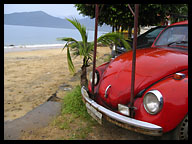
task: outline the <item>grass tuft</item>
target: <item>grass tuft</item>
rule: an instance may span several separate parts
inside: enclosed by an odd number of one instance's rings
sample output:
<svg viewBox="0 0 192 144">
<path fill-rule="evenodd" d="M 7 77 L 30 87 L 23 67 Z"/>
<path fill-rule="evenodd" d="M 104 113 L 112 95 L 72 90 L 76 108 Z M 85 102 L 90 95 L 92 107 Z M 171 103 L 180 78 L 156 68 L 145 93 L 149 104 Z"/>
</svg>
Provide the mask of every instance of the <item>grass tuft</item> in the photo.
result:
<svg viewBox="0 0 192 144">
<path fill-rule="evenodd" d="M 90 117 L 88 113 L 87 112 L 86 107 L 82 100 L 81 92 L 81 88 L 79 85 L 77 86 L 63 98 L 62 109 L 62 114 L 72 114 L 76 117 L 84 118 L 86 119 L 90 119 Z"/>
<path fill-rule="evenodd" d="M 83 102 L 81 94 L 81 88 L 78 84 L 72 91 L 67 93 L 65 97 L 63 98 L 61 114 L 54 122 L 54 125 L 57 125 L 59 129 L 61 129 L 68 132 L 67 136 L 65 138 L 63 137 L 62 139 L 86 139 L 89 133 L 92 132 L 92 127 L 96 125 L 97 123 L 96 121 L 91 118 L 87 112 L 85 104 Z"/>
</svg>

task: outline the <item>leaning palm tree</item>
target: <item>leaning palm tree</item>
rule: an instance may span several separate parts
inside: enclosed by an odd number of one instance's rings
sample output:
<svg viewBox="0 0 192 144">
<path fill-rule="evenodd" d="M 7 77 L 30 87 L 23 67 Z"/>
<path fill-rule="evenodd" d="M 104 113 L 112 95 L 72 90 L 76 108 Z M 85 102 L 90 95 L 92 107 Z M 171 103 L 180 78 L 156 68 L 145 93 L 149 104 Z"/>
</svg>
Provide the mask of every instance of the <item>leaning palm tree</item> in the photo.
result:
<svg viewBox="0 0 192 144">
<path fill-rule="evenodd" d="M 92 59 L 93 53 L 94 42 L 88 42 L 87 39 L 88 35 L 87 35 L 85 26 L 80 24 L 76 19 L 70 20 L 71 19 L 66 19 L 70 22 L 77 28 L 81 35 L 82 41 L 78 41 L 73 38 L 59 38 L 58 40 L 66 41 L 67 42 L 64 47 L 64 48 L 62 49 L 67 48 L 67 55 L 68 67 L 70 71 L 74 74 L 75 72 L 75 68 L 72 61 L 70 51 L 72 51 L 74 55 L 79 56 L 77 55 L 83 56 L 83 64 L 81 67 L 81 83 L 80 81 L 81 86 L 87 86 L 88 82 L 87 77 L 87 67 L 89 66 Z M 100 36 L 97 41 L 99 43 L 107 45 L 114 44 L 120 44 L 120 42 L 123 44 L 126 49 L 130 49 L 130 46 L 126 40 L 124 40 L 123 36 L 119 33 L 107 33 L 107 34 Z"/>
</svg>

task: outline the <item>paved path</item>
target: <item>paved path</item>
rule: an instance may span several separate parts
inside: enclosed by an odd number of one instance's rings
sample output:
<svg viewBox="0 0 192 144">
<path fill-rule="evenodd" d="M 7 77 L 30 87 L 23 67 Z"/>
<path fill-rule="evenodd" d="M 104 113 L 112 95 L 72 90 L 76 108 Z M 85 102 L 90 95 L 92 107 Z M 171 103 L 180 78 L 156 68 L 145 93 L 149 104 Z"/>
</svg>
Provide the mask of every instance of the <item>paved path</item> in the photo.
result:
<svg viewBox="0 0 192 144">
<path fill-rule="evenodd" d="M 4 122 L 4 140 L 18 140 L 20 136 L 21 132 L 23 132 L 31 129 L 43 127 L 47 125 L 54 117 L 60 114 L 61 110 L 61 103 L 52 101 L 48 101 L 36 108 L 29 112 L 24 116 L 20 118 L 16 119 L 12 121 L 8 121 Z"/>
</svg>

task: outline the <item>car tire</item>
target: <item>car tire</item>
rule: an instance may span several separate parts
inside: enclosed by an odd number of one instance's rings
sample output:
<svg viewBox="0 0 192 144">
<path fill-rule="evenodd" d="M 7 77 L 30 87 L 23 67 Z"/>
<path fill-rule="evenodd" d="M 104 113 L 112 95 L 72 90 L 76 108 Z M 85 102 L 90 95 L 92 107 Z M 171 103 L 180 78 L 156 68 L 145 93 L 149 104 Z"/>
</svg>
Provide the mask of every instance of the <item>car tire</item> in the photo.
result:
<svg viewBox="0 0 192 144">
<path fill-rule="evenodd" d="M 183 120 L 176 128 L 173 133 L 173 138 L 176 140 L 188 140 L 188 114 Z"/>
</svg>

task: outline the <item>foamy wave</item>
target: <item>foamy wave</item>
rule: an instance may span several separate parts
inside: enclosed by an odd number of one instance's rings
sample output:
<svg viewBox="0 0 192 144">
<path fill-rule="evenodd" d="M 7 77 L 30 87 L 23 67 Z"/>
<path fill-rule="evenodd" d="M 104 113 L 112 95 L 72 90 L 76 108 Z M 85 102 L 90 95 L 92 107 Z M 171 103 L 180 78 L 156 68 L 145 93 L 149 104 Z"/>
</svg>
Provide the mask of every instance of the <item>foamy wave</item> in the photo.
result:
<svg viewBox="0 0 192 144">
<path fill-rule="evenodd" d="M 18 48 L 47 48 L 47 47 L 51 48 L 54 47 L 52 48 L 57 47 L 64 47 L 65 44 L 38 44 L 36 45 L 10 45 L 4 46 L 4 49 Z"/>
</svg>

